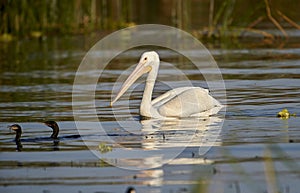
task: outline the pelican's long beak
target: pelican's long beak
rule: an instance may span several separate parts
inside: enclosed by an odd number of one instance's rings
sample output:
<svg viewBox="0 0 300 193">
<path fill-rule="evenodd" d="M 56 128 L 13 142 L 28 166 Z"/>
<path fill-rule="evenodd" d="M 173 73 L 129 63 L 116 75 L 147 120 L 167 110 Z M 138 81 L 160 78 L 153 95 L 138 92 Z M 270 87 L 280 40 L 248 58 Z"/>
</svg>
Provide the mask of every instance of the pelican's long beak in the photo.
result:
<svg viewBox="0 0 300 193">
<path fill-rule="evenodd" d="M 126 91 L 139 77 L 148 72 L 152 69 L 151 66 L 147 65 L 148 66 L 144 65 L 147 63 L 145 61 L 141 61 L 136 67 L 135 69 L 130 75 L 127 79 L 122 86 L 120 90 L 117 94 L 113 101 L 111 101 L 111 107 Z"/>
</svg>

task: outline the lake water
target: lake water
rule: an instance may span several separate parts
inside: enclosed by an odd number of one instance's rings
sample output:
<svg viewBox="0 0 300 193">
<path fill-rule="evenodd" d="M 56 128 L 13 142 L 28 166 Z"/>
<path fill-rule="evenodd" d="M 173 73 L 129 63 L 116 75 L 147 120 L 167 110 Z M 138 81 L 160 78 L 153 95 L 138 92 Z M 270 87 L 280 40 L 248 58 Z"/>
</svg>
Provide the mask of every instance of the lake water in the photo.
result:
<svg viewBox="0 0 300 193">
<path fill-rule="evenodd" d="M 114 84 L 120 75 L 132 65 L 136 64 L 142 52 L 150 48 L 145 47 L 129 50 L 112 61 L 99 79 L 95 93 L 96 112 L 101 123 L 97 125 L 89 121 L 89 112 L 81 111 L 81 116 L 87 117 L 87 121 L 80 121 L 80 127 L 74 123 L 73 105 L 85 107 L 90 104 L 85 102 L 72 104 L 72 97 L 79 97 L 72 92 L 76 70 L 86 53 L 102 36 L 48 38 L 43 40 L 29 39 L 0 44 L 1 53 L 0 84 L 0 192 L 124 192 L 131 185 L 139 192 L 274 192 L 291 193 L 299 191 L 300 167 L 300 125 L 299 116 L 282 119 L 276 117 L 278 112 L 286 108 L 292 113 L 300 114 L 300 31 L 289 31 L 293 35 L 290 39 L 271 42 L 255 36 L 246 40 L 233 39 L 229 41 L 203 42 L 215 59 L 222 73 L 226 89 L 226 100 L 222 99 L 218 90 L 213 93 L 222 103 L 226 103 L 226 110 L 213 117 L 194 120 L 186 119 L 175 121 L 139 121 L 138 111 L 143 89 L 142 81 L 135 85 L 131 92 L 117 102 L 113 109 L 109 105 Z M 172 76 L 175 68 L 181 70 L 194 85 L 207 87 L 206 81 L 188 60 L 172 51 L 156 47 L 163 61 L 160 73 L 161 81 L 155 86 L 154 97 L 158 96 L 172 87 L 184 85 L 184 80 L 179 77 Z M 23 129 L 21 151 L 16 151 L 15 134 L 6 127 L 15 123 L 20 124 Z M 55 120 L 60 127 L 59 142 L 46 138 L 51 135 L 51 129 L 42 123 L 46 120 Z M 72 136 L 80 133 L 81 137 Z M 125 110 L 124 105 L 130 107 Z"/>
</svg>

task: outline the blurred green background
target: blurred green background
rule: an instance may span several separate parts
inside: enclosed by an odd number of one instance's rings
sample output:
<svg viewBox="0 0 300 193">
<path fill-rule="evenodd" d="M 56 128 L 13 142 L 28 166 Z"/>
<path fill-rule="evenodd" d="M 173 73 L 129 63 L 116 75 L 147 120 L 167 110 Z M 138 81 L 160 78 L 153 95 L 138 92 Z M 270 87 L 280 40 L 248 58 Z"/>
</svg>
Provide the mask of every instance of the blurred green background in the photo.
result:
<svg viewBox="0 0 300 193">
<path fill-rule="evenodd" d="M 102 32 L 115 30 L 129 26 L 152 23 L 169 25 L 193 32 L 201 36 L 218 37 L 225 31 L 229 30 L 238 29 L 240 35 L 241 30 L 249 30 L 267 36 L 269 35 L 262 30 L 266 28 L 277 28 L 285 37 L 284 30 L 290 27 L 297 28 L 300 20 L 300 14 L 299 10 L 300 4 L 300 0 L 44 0 L 40 1 L 32 0 L 0 0 L 0 31 L 1 39 L 5 41 L 20 37 L 40 37 L 54 35 L 87 34 L 93 32 Z M 263 31 L 255 31 L 258 29 Z"/>
</svg>

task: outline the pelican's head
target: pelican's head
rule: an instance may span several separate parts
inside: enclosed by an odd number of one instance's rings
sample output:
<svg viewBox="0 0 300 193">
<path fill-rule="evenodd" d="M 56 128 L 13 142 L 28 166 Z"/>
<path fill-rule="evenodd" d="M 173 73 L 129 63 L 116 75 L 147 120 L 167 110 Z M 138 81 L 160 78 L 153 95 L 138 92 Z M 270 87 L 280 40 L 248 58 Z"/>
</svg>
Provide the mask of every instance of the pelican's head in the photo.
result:
<svg viewBox="0 0 300 193">
<path fill-rule="evenodd" d="M 154 51 L 150 51 L 148 52 L 144 52 L 141 57 L 138 64 L 135 69 L 128 78 L 127 80 L 131 78 L 132 76 L 132 75 L 136 74 L 137 77 L 134 81 L 142 75 L 146 73 L 154 70 L 155 71 L 159 70 L 157 69 L 159 65 L 159 55 Z"/>
<path fill-rule="evenodd" d="M 158 56 L 157 52 L 153 51 L 148 51 L 150 52 L 144 52 L 141 57 L 139 63 L 140 64 L 142 63 L 146 65 L 154 65 L 155 62 L 159 62 L 159 54 Z"/>
<path fill-rule="evenodd" d="M 152 71 L 157 73 L 159 64 L 159 55 L 154 51 L 149 51 L 151 52 L 147 52 L 143 53 L 140 59 L 138 64 L 135 69 L 130 75 L 124 83 L 114 99 L 111 103 L 111 107 L 113 104 L 113 103 L 117 101 L 126 91 L 138 78 L 144 74 Z"/>
</svg>

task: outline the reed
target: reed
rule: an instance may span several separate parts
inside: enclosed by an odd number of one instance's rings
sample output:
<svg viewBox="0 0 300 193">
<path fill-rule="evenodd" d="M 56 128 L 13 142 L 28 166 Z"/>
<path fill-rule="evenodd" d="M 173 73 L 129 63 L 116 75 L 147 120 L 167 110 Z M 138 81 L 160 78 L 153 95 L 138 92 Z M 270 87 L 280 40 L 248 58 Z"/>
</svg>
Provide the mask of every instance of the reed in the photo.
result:
<svg viewBox="0 0 300 193">
<path fill-rule="evenodd" d="M 257 26 L 263 22 L 268 22 L 272 24 L 282 32 L 283 36 L 288 36 L 282 24 L 284 22 L 295 28 L 300 29 L 299 24 L 292 19 L 300 16 L 295 4 L 293 7 L 290 2 L 279 2 L 276 0 L 247 0 L 243 1 L 229 0 L 201 0 L 197 1 L 185 0 L 163 0 L 165 1 L 155 0 L 151 1 L 145 0 L 46 0 L 42 1 L 28 0 L 4 0 L 0 2 L 0 39 L 10 40 L 14 37 L 41 37 L 54 34 L 56 35 L 83 34 L 97 31 L 114 30 L 137 24 L 152 23 L 159 23 L 174 26 L 189 31 L 199 31 L 198 37 L 202 37 L 203 32 L 206 36 L 217 38 L 226 36 L 230 30 L 238 31 L 238 36 L 244 31 L 249 31 L 253 33 L 259 33 L 265 36 L 269 37 L 273 36 L 262 31 Z"/>
<path fill-rule="evenodd" d="M 7 1 L 1 1 L 0 24 L 0 34 L 10 34 L 14 36 L 28 36 L 39 37 L 48 34 L 72 34 L 85 33 L 98 30 L 116 29 L 128 25 L 130 18 L 128 16 L 132 6 L 131 0 L 122 1 L 120 0 L 72 0 L 59 0 L 43 1 L 25 0 L 19 1 L 15 0 Z"/>
</svg>

